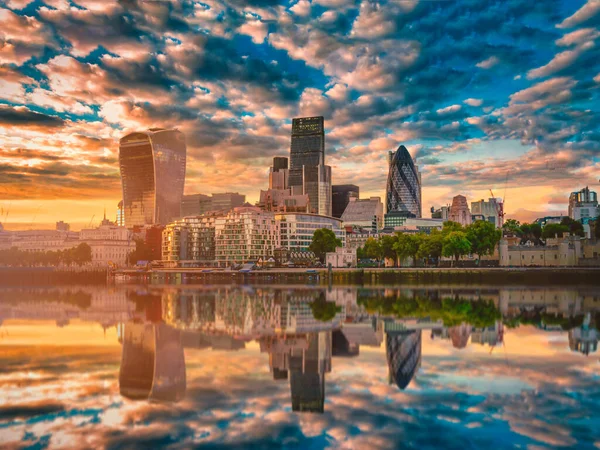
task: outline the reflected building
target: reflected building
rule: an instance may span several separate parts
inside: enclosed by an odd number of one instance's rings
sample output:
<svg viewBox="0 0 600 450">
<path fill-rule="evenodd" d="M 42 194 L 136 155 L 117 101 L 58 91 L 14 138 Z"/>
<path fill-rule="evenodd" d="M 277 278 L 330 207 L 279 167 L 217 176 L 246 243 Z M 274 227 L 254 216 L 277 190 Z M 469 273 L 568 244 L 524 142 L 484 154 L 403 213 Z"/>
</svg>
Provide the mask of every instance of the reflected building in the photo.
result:
<svg viewBox="0 0 600 450">
<path fill-rule="evenodd" d="M 186 387 L 186 376 L 184 355 L 180 331 L 162 323 L 157 324 L 128 322 L 125 326 L 123 340 L 122 357 L 119 375 L 119 385 L 121 395 L 132 400 L 140 400 L 144 399 L 168 402 L 177 402 L 185 397 Z"/>
<path fill-rule="evenodd" d="M 600 333 L 595 328 L 590 327 L 591 319 L 591 314 L 586 312 L 582 325 L 568 331 L 569 342 L 569 346 L 572 351 L 581 353 L 587 356 L 588 355 L 597 351 L 600 338 Z"/>
<path fill-rule="evenodd" d="M 421 365 L 422 343 L 422 333 L 420 329 L 412 332 L 399 332 L 387 333 L 385 338 L 386 344 L 386 355 L 389 372 L 389 383 L 397 385 L 400 389 L 404 390 L 413 378 Z"/>
<path fill-rule="evenodd" d="M 466 347 L 471 336 L 472 326 L 469 324 L 463 322 L 460 325 L 448 328 L 448 335 L 452 343 L 453 347 L 458 349 L 462 349 Z"/>
<path fill-rule="evenodd" d="M 157 224 L 165 225 L 180 215 L 180 207 L 184 189 L 186 166 L 186 146 L 184 134 L 176 129 L 153 128 L 147 131 L 131 133 L 121 138 L 119 146 L 119 160 L 122 183 L 125 225 L 129 228 L 136 226 L 152 225 Z"/>
<path fill-rule="evenodd" d="M 413 160 L 405 146 L 401 145 L 395 152 L 389 152 L 389 168 L 386 193 L 386 213 L 410 213 L 413 217 L 422 218 L 421 187 L 421 175 L 414 163 Z"/>
</svg>

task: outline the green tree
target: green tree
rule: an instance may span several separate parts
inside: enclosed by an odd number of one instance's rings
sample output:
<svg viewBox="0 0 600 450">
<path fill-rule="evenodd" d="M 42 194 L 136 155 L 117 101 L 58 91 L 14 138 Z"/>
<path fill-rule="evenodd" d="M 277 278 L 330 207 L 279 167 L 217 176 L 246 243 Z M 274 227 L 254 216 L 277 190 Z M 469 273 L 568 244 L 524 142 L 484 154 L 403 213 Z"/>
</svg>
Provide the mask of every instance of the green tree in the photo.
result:
<svg viewBox="0 0 600 450">
<path fill-rule="evenodd" d="M 465 232 L 459 231 L 454 231 L 447 234 L 444 238 L 443 243 L 442 254 L 447 257 L 453 257 L 457 263 L 460 257 L 469 253 L 471 249 L 471 244 Z"/>
<path fill-rule="evenodd" d="M 490 222 L 484 221 L 477 221 L 466 227 L 466 234 L 471 246 L 471 252 L 475 253 L 480 261 L 482 255 L 491 255 L 495 249 L 502 236 L 502 232 L 495 227 L 495 225 Z"/>
<path fill-rule="evenodd" d="M 561 225 L 568 227 L 568 230 L 571 235 L 583 237 L 585 234 L 583 224 L 579 221 L 572 219 L 569 217 L 564 217 L 561 221 Z"/>
<path fill-rule="evenodd" d="M 521 231 L 520 236 L 524 239 L 530 240 L 537 243 L 542 235 L 542 228 L 539 224 L 535 223 L 531 224 L 527 223 L 523 223 L 520 228 Z"/>
<path fill-rule="evenodd" d="M 569 233 L 569 227 L 565 225 L 553 223 L 550 223 L 545 226 L 542 231 L 542 239 L 554 238 L 556 236 L 563 237 L 564 233 Z"/>
<path fill-rule="evenodd" d="M 396 241 L 393 246 L 393 250 L 394 249 L 399 260 L 409 257 L 413 258 L 413 265 L 416 266 L 417 256 L 422 239 L 421 235 L 417 234 L 397 233 L 396 237 Z"/>
<path fill-rule="evenodd" d="M 315 230 L 312 241 L 308 249 L 313 252 L 318 257 L 321 262 L 325 261 L 326 252 L 334 252 L 336 248 L 342 246 L 341 239 L 337 238 L 332 230 L 326 228 L 323 228 Z"/>
<path fill-rule="evenodd" d="M 128 257 L 129 264 L 134 265 L 139 261 L 149 261 L 153 259 L 152 250 L 143 239 L 135 239 L 136 246 L 135 250 L 130 253 Z"/>
<path fill-rule="evenodd" d="M 417 253 L 417 258 L 430 258 L 435 260 L 435 264 L 437 265 L 440 257 L 442 256 L 443 240 L 443 235 L 440 230 L 433 229 L 429 235 L 423 236 L 419 249 Z"/>
<path fill-rule="evenodd" d="M 445 235 L 455 231 L 464 231 L 463 227 L 460 223 L 451 221 L 447 221 L 443 223 L 442 233 Z"/>
<path fill-rule="evenodd" d="M 328 322 L 332 320 L 337 313 L 341 312 L 341 307 L 334 302 L 327 302 L 322 294 L 320 297 L 313 301 L 309 303 L 313 316 L 317 320 L 323 322 Z"/>
<path fill-rule="evenodd" d="M 395 243 L 395 237 L 390 235 L 382 235 L 380 238 L 380 242 L 382 249 L 383 254 L 383 258 L 390 259 L 394 261 L 396 260 L 396 253 L 393 247 Z"/>
<path fill-rule="evenodd" d="M 521 233 L 520 222 L 514 219 L 507 219 L 504 223 L 502 227 L 502 229 L 505 234 L 510 234 L 518 236 L 521 236 Z"/>
<path fill-rule="evenodd" d="M 365 241 L 364 248 L 365 253 L 368 258 L 375 259 L 379 266 L 383 256 L 383 248 L 380 241 L 372 237 L 370 237 Z"/>
</svg>

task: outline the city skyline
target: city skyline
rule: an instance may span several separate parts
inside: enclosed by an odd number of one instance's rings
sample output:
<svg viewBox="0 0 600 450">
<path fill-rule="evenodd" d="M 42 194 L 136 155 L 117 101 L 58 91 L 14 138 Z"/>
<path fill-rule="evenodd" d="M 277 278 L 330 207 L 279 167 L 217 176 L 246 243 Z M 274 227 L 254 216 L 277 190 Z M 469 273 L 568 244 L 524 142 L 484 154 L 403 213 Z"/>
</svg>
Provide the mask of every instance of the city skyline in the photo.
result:
<svg viewBox="0 0 600 450">
<path fill-rule="evenodd" d="M 385 197 L 388 152 L 404 144 L 422 172 L 422 211 L 447 204 L 460 193 L 470 202 L 489 198 L 489 189 L 506 198 L 505 215 L 525 221 L 548 215 L 567 214 L 569 194 L 587 186 L 598 191 L 600 119 L 600 66 L 598 20 L 600 12 L 597 1 L 551 1 L 538 4 L 521 0 L 494 3 L 484 2 L 389 2 L 378 4 L 322 0 L 242 6 L 225 0 L 192 5 L 185 3 L 132 2 L 128 11 L 115 1 L 75 0 L 79 8 L 69 8 L 64 0 L 10 0 L 0 10 L 3 29 L 0 69 L 0 208 L 0 219 L 9 229 L 44 228 L 62 219 L 80 230 L 105 208 L 111 220 L 122 197 L 118 158 L 118 139 L 126 134 L 155 127 L 180 129 L 188 137 L 187 193 L 241 192 L 251 204 L 257 201 L 273 157 L 289 155 L 293 117 L 324 116 L 327 165 L 332 166 L 332 184 L 356 184 L 364 197 Z"/>
</svg>

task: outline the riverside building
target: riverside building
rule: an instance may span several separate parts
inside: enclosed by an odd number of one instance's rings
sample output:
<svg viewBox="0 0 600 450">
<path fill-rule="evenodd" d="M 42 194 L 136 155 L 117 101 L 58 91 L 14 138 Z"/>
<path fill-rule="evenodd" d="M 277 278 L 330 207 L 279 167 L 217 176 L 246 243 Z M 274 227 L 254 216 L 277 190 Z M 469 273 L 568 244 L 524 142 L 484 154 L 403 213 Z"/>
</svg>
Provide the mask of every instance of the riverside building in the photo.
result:
<svg viewBox="0 0 600 450">
<path fill-rule="evenodd" d="M 343 246 L 345 246 L 346 233 L 341 220 L 335 218 L 313 214 L 301 213 L 282 213 L 274 215 L 279 225 L 281 247 L 293 251 L 308 252 L 315 230 L 324 228 L 332 230 L 337 238 L 341 240 Z"/>
</svg>

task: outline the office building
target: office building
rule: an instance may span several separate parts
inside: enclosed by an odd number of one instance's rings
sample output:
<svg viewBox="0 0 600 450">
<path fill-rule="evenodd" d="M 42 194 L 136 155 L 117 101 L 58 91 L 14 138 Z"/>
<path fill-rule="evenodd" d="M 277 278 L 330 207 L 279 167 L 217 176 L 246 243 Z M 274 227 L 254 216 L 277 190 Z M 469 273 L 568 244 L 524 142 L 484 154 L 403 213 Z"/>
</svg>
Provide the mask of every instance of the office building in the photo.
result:
<svg viewBox="0 0 600 450">
<path fill-rule="evenodd" d="M 115 224 L 122 227 L 125 226 L 125 217 L 124 213 L 123 200 L 122 200 L 118 203 L 117 207 L 117 211 L 116 220 Z"/>
<path fill-rule="evenodd" d="M 443 227 L 444 219 L 417 218 L 413 217 L 407 217 L 405 213 L 389 213 L 384 216 L 384 226 L 382 233 L 388 234 L 393 232 L 422 233 L 430 234 L 433 229 L 441 230 Z"/>
<path fill-rule="evenodd" d="M 183 196 L 180 208 L 180 217 L 194 216 L 201 215 L 206 213 L 219 211 L 225 213 L 230 211 L 234 208 L 243 206 L 245 202 L 245 195 L 237 193 L 217 193 L 210 196 L 202 194 L 193 194 Z"/>
<path fill-rule="evenodd" d="M 269 189 L 282 190 L 289 188 L 289 179 L 288 158 L 284 157 L 274 157 L 272 166 L 269 173 Z"/>
<path fill-rule="evenodd" d="M 122 357 L 119 373 L 119 387 L 121 395 L 132 400 L 145 400 L 169 402 L 176 402 L 184 398 L 186 391 L 186 375 L 184 353 L 181 341 L 181 332 L 163 323 L 143 323 L 127 322 L 125 326 L 123 337 Z"/>
<path fill-rule="evenodd" d="M 346 234 L 341 219 L 313 214 L 297 213 L 280 213 L 275 215 L 275 217 L 279 225 L 280 237 L 280 245 L 290 251 L 301 252 L 307 252 L 312 241 L 315 230 L 324 228 L 332 230 L 338 239 L 345 245 Z"/>
<path fill-rule="evenodd" d="M 58 231 L 62 231 L 66 232 L 70 231 L 70 224 L 66 223 L 63 221 L 58 221 L 60 222 L 56 222 L 56 228 L 54 228 Z"/>
<path fill-rule="evenodd" d="M 119 160 L 122 183 L 125 224 L 129 228 L 140 226 L 158 224 L 164 225 L 179 216 L 185 181 L 186 163 L 186 146 L 184 134 L 174 128 L 170 130 L 158 128 L 154 128 L 147 131 L 130 133 L 120 140 L 119 151 Z"/>
<path fill-rule="evenodd" d="M 591 238 L 591 231 L 590 222 L 600 215 L 600 209 L 597 198 L 597 193 L 586 187 L 578 192 L 571 193 L 569 199 L 569 207 L 568 212 L 570 218 L 582 222 L 584 226 L 584 231 L 587 238 Z"/>
<path fill-rule="evenodd" d="M 443 206 L 437 209 L 434 208 L 436 207 L 431 207 L 431 218 L 436 219 L 442 219 L 443 221 L 447 221 L 449 216 L 450 207 L 449 205 L 447 206 Z"/>
<path fill-rule="evenodd" d="M 475 202 L 471 202 L 471 214 L 473 218 L 477 217 L 477 220 L 484 220 L 494 224 L 497 228 L 501 228 L 503 224 L 503 201 L 499 198 L 489 198 L 487 202 L 483 199 Z"/>
<path fill-rule="evenodd" d="M 384 222 L 383 205 L 380 197 L 372 197 L 368 199 L 359 199 L 355 197 L 350 198 L 346 208 L 341 218 L 345 226 L 362 227 L 360 228 L 369 229 L 373 232 L 376 232 L 383 227 Z"/>
<path fill-rule="evenodd" d="M 562 216 L 547 216 L 539 218 L 538 218 L 533 222 L 539 225 L 543 228 L 544 227 L 548 224 L 560 224 L 563 219 L 565 216 L 560 215 Z"/>
<path fill-rule="evenodd" d="M 359 187 L 351 184 L 345 185 L 332 185 L 332 216 L 337 218 L 341 218 L 351 198 L 359 198 Z"/>
<path fill-rule="evenodd" d="M 324 120 L 322 116 L 305 118 L 295 118 L 292 122 L 291 145 L 289 167 L 288 186 L 291 190 L 291 195 L 308 195 L 309 201 L 309 213 L 331 216 L 332 212 L 331 185 L 331 167 L 325 165 L 324 150 Z M 283 167 L 284 161 L 279 161 L 279 167 Z"/>
<path fill-rule="evenodd" d="M 266 211 L 277 212 L 310 212 L 309 199 L 307 194 L 301 193 L 302 189 L 295 189 L 296 194 L 292 192 L 292 188 L 289 185 L 289 180 L 288 159 L 284 157 L 275 157 L 273 160 L 273 165 L 270 169 L 269 176 L 269 189 L 260 191 L 259 201 L 257 206 Z"/>
<path fill-rule="evenodd" d="M 136 250 L 136 244 L 133 238 L 131 230 L 115 225 L 105 219 L 99 227 L 91 229 L 82 229 L 79 234 L 80 241 L 88 244 L 91 248 L 92 258 L 91 264 L 99 267 L 114 266 L 127 266 L 129 254 Z"/>
<path fill-rule="evenodd" d="M 312 167 L 320 166 L 325 164 L 324 153 L 325 149 L 324 118 L 320 116 L 318 117 L 294 118 L 292 121 L 291 144 L 289 165 L 290 175 L 290 186 L 303 186 L 302 171 L 303 166 Z"/>
<path fill-rule="evenodd" d="M 596 352 L 598 348 L 598 343 L 600 339 L 600 333 L 594 328 L 590 326 L 591 320 L 591 316 L 589 312 L 586 312 L 582 325 L 569 330 L 569 346 L 572 351 L 581 353 L 587 356 L 591 353 Z"/>
<path fill-rule="evenodd" d="M 422 217 L 421 202 L 421 176 L 410 155 L 405 146 L 401 145 L 395 152 L 389 151 L 389 168 L 386 193 L 386 212 L 407 212 L 412 214 L 418 218 Z"/>
<path fill-rule="evenodd" d="M 414 330 L 416 331 L 396 332 L 386 333 L 385 339 L 386 351 L 386 355 L 389 373 L 389 383 L 397 385 L 400 389 L 404 390 L 413 378 L 421 365 L 422 341 L 422 330 Z"/>
<path fill-rule="evenodd" d="M 238 207 L 230 211 L 227 215 L 216 218 L 215 225 L 215 259 L 221 266 L 226 266 L 248 262 L 255 262 L 260 259 L 267 260 L 274 255 L 274 250 L 280 246 L 280 237 L 279 224 L 273 213 L 264 211 L 257 207 Z"/>
<path fill-rule="evenodd" d="M 462 195 L 456 195 L 453 199 L 448 220 L 458 223 L 464 226 L 470 225 L 472 222 L 472 218 L 467 201 L 466 197 Z"/>
</svg>

